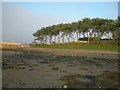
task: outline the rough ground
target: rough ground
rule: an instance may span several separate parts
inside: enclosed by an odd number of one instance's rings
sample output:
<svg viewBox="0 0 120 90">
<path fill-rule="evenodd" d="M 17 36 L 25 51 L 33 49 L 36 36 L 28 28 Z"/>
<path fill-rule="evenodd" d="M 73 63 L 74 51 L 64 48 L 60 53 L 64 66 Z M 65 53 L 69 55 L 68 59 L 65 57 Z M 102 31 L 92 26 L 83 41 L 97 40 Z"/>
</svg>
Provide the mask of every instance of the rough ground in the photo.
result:
<svg viewBox="0 0 120 90">
<path fill-rule="evenodd" d="M 58 49 L 32 48 L 24 48 L 26 49 L 14 50 L 3 50 L 2 57 L 2 61 L 3 67 L 2 72 L 3 70 L 3 75 L 2 80 L 3 78 L 3 82 L 2 84 L 3 88 L 62 88 L 62 86 L 66 85 L 71 88 L 117 88 L 118 86 L 118 81 L 117 83 L 118 77 L 118 53 L 116 52 L 102 51 L 97 51 L 77 50 L 68 50 Z"/>
</svg>

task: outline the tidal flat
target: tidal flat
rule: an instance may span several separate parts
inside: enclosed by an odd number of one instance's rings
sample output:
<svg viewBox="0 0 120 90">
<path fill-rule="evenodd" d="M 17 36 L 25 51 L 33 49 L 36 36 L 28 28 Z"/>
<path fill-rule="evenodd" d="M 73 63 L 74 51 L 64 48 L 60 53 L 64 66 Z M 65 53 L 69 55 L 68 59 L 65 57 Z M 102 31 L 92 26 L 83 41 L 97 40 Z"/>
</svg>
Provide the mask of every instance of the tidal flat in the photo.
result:
<svg viewBox="0 0 120 90">
<path fill-rule="evenodd" d="M 17 50 L 2 50 L 2 87 L 5 88 L 61 88 L 65 85 L 67 85 L 69 89 L 70 88 L 117 88 L 119 87 L 118 78 L 118 54 L 112 53 L 107 53 L 101 52 L 103 53 L 91 52 L 79 52 L 72 50 L 74 51 L 69 52 L 56 49 L 57 52 L 45 52 L 50 50 L 46 49 L 45 49 L 41 51 L 39 50 L 37 51 L 25 49 L 20 49 Z"/>
</svg>

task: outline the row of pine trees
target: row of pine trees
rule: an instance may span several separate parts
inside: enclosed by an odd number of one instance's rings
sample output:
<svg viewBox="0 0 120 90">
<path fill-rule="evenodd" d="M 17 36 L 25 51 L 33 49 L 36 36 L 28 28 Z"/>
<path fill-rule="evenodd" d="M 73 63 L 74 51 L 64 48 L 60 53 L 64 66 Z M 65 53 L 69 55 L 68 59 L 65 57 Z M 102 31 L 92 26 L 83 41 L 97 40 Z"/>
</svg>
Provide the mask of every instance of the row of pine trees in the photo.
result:
<svg viewBox="0 0 120 90">
<path fill-rule="evenodd" d="M 86 37 L 88 38 L 88 43 L 89 43 L 91 38 L 95 38 L 93 39 L 97 41 L 100 40 L 102 36 L 107 35 L 108 35 L 108 38 L 113 37 L 113 40 L 116 40 L 118 38 L 118 34 L 120 27 L 119 29 L 120 21 L 120 17 L 117 18 L 119 19 L 114 20 L 110 19 L 96 18 L 89 19 L 91 18 L 85 18 L 76 22 L 69 23 L 63 24 L 54 25 L 46 27 L 44 27 L 38 30 L 32 35 L 37 38 L 34 39 L 34 43 L 37 42 L 44 44 L 49 43 L 50 43 L 50 44 L 54 42 L 54 43 L 58 43 L 71 42 L 77 40 L 82 36 L 83 38 Z"/>
</svg>

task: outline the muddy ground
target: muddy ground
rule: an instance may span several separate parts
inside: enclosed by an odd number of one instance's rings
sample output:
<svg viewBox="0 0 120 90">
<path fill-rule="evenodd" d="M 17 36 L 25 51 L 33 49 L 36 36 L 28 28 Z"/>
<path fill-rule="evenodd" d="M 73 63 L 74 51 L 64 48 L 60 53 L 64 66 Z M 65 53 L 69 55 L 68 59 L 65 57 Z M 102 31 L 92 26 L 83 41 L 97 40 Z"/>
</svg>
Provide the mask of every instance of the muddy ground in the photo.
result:
<svg viewBox="0 0 120 90">
<path fill-rule="evenodd" d="M 118 80 L 118 53 L 108 52 L 103 52 L 105 51 L 100 52 L 98 51 L 96 52 L 80 50 L 76 51 L 77 50 L 62 50 L 56 49 L 52 50 L 48 49 L 33 49 L 29 48 L 31 49 L 10 50 L 2 50 L 2 87 L 5 88 L 61 88 L 65 86 L 65 85 L 69 88 L 118 88 L 119 85 Z"/>
</svg>

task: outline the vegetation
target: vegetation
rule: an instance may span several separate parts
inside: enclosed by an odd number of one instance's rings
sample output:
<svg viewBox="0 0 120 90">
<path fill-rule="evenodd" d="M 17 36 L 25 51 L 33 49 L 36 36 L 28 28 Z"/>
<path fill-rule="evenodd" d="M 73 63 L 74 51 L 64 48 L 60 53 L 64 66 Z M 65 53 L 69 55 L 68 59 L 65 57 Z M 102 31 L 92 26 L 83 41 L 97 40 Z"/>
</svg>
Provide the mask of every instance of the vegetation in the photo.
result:
<svg viewBox="0 0 120 90">
<path fill-rule="evenodd" d="M 91 18 L 85 18 L 77 22 L 68 23 L 64 24 L 52 25 L 53 26 L 44 27 L 40 29 L 34 33 L 33 32 L 33 36 L 37 38 L 35 38 L 33 43 L 38 45 L 32 45 L 32 47 L 39 47 L 52 48 L 75 49 L 98 49 L 113 50 L 113 51 L 118 49 L 117 45 L 118 43 L 118 37 L 120 33 L 120 27 L 119 29 L 120 23 L 120 17 L 117 17 L 119 18 L 115 20 L 109 19 L 95 18 L 89 19 Z M 85 44 L 75 43 L 71 43 L 74 42 L 76 38 L 77 40 L 82 36 L 84 38 L 88 38 L 88 44 L 90 45 Z M 105 41 L 105 42 L 101 40 L 102 35 L 103 36 L 107 36 L 108 39 L 113 39 L 110 41 L 111 40 Z M 39 45 L 40 43 L 42 45 Z M 51 45 L 48 45 L 49 44 Z"/>
<path fill-rule="evenodd" d="M 29 47 L 29 45 L 20 43 L 7 42 L 0 42 L 0 49 L 15 49 L 22 48 Z"/>
<path fill-rule="evenodd" d="M 79 39 L 81 35 L 84 37 L 88 37 L 88 44 L 89 42 L 91 37 L 94 37 L 94 40 L 98 41 L 103 35 L 107 35 L 109 39 L 111 37 L 110 33 L 112 33 L 112 35 L 113 39 L 117 39 L 118 37 L 118 33 L 119 29 L 118 27 L 120 18 L 119 16 L 117 20 L 108 19 L 96 18 L 91 19 L 89 18 L 85 18 L 77 22 L 74 22 L 65 24 L 51 25 L 53 26 L 44 27 L 34 33 L 33 36 L 37 38 L 34 39 L 34 43 L 36 41 L 40 41 L 40 43 L 45 44 L 49 41 L 50 45 L 53 41 L 55 43 L 65 42 L 65 37 L 67 40 L 67 42 L 71 42 L 75 40 L 75 36 L 76 36 L 78 41 L 78 37 Z"/>
<path fill-rule="evenodd" d="M 118 51 L 118 47 L 116 43 L 117 42 L 106 41 L 108 42 L 102 42 L 101 44 L 97 45 L 93 43 L 88 44 L 84 43 L 59 43 L 49 44 L 51 45 L 47 44 L 32 44 L 31 47 L 38 48 L 46 48 L 61 49 L 78 49 L 93 50 L 103 50 L 114 51 Z"/>
</svg>

